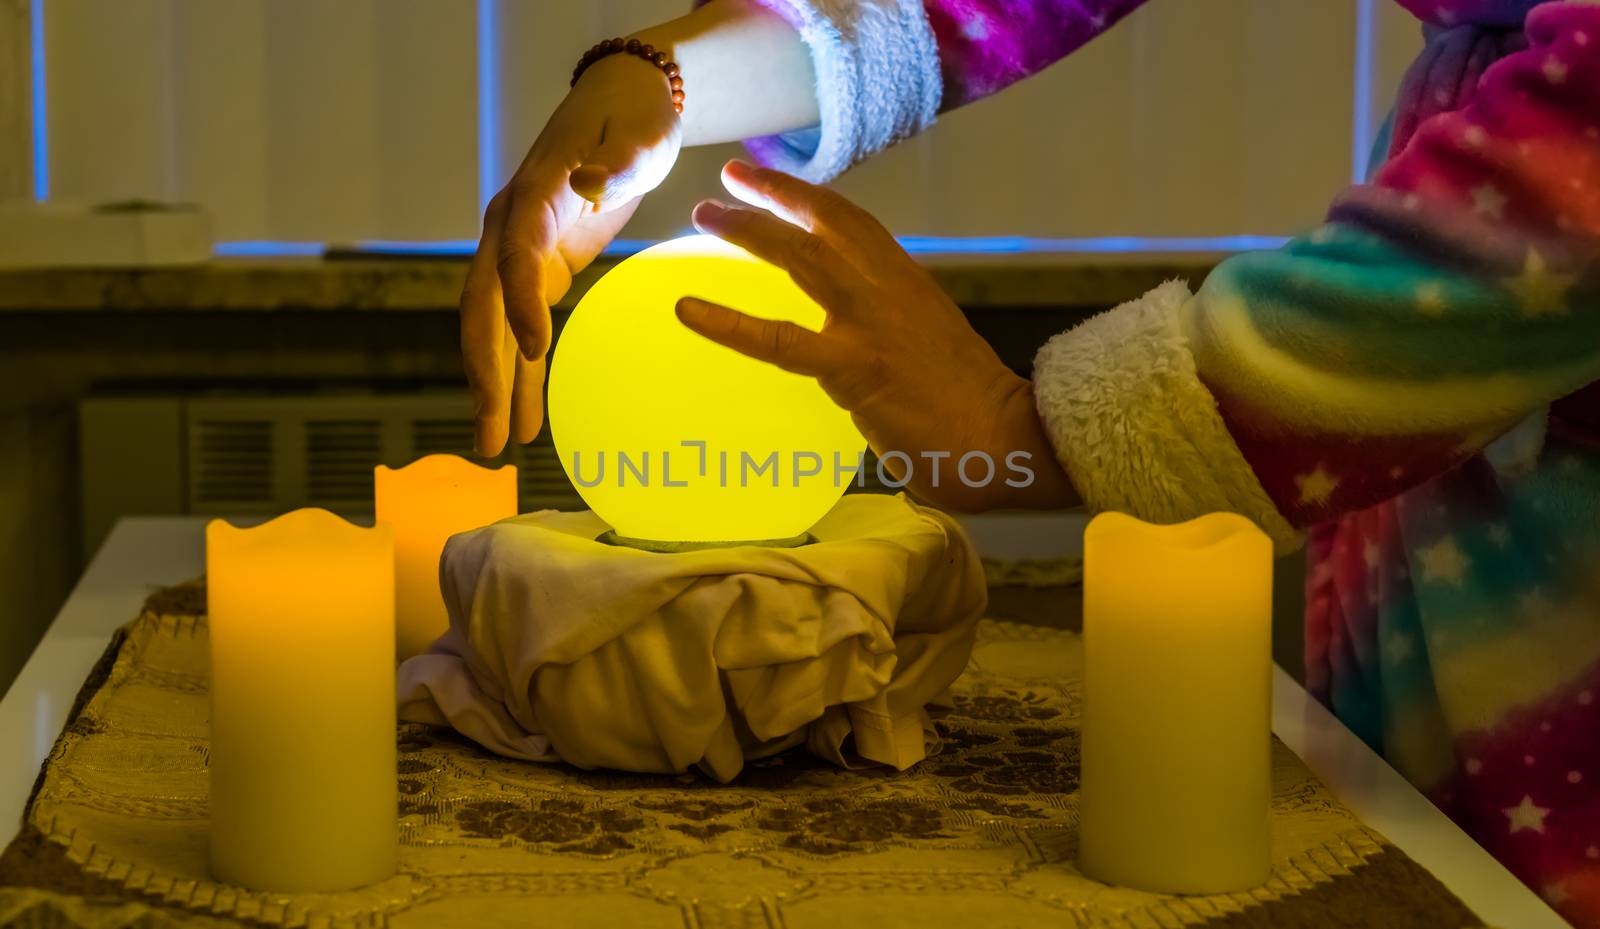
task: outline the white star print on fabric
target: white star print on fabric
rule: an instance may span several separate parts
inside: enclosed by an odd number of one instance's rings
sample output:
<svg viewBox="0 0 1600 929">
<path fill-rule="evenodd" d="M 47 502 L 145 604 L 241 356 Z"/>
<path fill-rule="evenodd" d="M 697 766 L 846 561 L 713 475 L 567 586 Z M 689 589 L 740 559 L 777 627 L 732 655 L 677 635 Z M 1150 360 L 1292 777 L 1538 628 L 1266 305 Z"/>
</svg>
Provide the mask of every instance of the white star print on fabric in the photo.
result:
<svg viewBox="0 0 1600 929">
<path fill-rule="evenodd" d="M 1320 463 L 1315 470 L 1295 477 L 1294 481 L 1300 491 L 1300 501 L 1302 505 L 1312 505 L 1319 506 L 1327 503 L 1341 480 L 1330 473 Z"/>
<path fill-rule="evenodd" d="M 1509 533 L 1505 523 L 1497 523 L 1490 524 L 1487 532 L 1487 536 L 1489 541 L 1498 547 L 1505 547 L 1509 541 Z"/>
<path fill-rule="evenodd" d="M 1453 538 L 1448 537 L 1434 545 L 1419 550 L 1418 554 L 1422 562 L 1423 581 L 1456 584 L 1460 584 L 1464 577 L 1468 561 Z"/>
<path fill-rule="evenodd" d="M 1475 148 L 1480 148 L 1487 144 L 1488 140 L 1488 136 L 1486 130 L 1480 126 L 1473 125 L 1468 127 L 1463 134 L 1463 141 L 1467 146 Z"/>
<path fill-rule="evenodd" d="M 1409 635 L 1397 634 L 1388 639 L 1388 656 L 1394 663 L 1401 663 L 1412 657 L 1415 652 L 1415 642 Z"/>
<path fill-rule="evenodd" d="M 1363 559 L 1368 569 L 1375 569 L 1378 565 L 1381 559 L 1381 552 L 1377 544 L 1371 541 L 1365 543 L 1363 551 Z"/>
<path fill-rule="evenodd" d="M 975 14 L 963 24 L 962 32 L 965 37 L 974 41 L 982 41 L 988 38 L 990 33 L 987 21 L 982 15 Z"/>
<path fill-rule="evenodd" d="M 1502 220 L 1504 216 L 1504 209 L 1508 201 L 1506 196 L 1491 184 L 1486 184 L 1475 188 L 1470 192 L 1474 202 L 1473 211 L 1496 220 Z"/>
<path fill-rule="evenodd" d="M 1568 292 L 1574 284 L 1574 278 L 1570 275 L 1551 272 L 1542 254 L 1530 246 L 1521 275 L 1508 279 L 1506 285 L 1519 299 L 1523 317 L 1534 318 L 1549 315 L 1565 315 L 1568 310 L 1566 299 Z"/>
<path fill-rule="evenodd" d="M 1553 906 L 1557 906 L 1570 900 L 1570 895 L 1565 888 L 1563 883 L 1558 881 L 1545 885 L 1542 891 L 1543 898 Z"/>
<path fill-rule="evenodd" d="M 1512 835 L 1525 829 L 1542 835 L 1545 830 L 1545 820 L 1552 810 L 1536 805 L 1530 795 L 1525 795 L 1521 802 L 1515 806 L 1502 809 L 1509 821 L 1509 830 Z"/>
<path fill-rule="evenodd" d="M 1565 82 L 1569 73 L 1569 66 L 1564 62 L 1553 56 L 1549 56 L 1542 66 L 1542 73 L 1550 83 L 1558 85 Z"/>
</svg>

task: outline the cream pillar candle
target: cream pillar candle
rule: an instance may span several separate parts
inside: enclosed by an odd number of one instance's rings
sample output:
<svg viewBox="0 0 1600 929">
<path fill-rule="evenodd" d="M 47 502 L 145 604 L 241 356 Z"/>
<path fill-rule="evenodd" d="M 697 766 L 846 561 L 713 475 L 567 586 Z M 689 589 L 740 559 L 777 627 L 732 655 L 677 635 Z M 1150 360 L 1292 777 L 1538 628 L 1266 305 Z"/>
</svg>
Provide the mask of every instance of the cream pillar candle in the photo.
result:
<svg viewBox="0 0 1600 929">
<path fill-rule="evenodd" d="M 375 501 L 377 522 L 392 525 L 395 536 L 395 591 L 397 654 L 401 660 L 423 652 L 447 629 L 448 621 L 439 586 L 439 562 L 444 543 L 452 535 L 487 525 L 517 514 L 517 470 L 509 464 L 491 471 L 452 454 L 424 456 L 399 470 L 378 466 L 375 470 Z"/>
<path fill-rule="evenodd" d="M 359 528 L 322 509 L 301 509 L 254 528 L 237 528 L 217 519 L 207 526 L 206 551 L 211 658 L 210 853 L 212 871 L 217 880 L 262 890 L 290 892 L 331 891 L 375 883 L 395 873 L 398 845 L 396 718 L 394 657 L 392 531 L 387 527 Z"/>
<path fill-rule="evenodd" d="M 1105 513 L 1092 520 L 1085 535 L 1084 626 L 1085 667 L 1080 802 L 1080 866 L 1085 874 L 1103 882 L 1156 892 L 1205 894 L 1241 891 L 1264 882 L 1270 871 L 1271 541 L 1252 522 L 1234 514 L 1214 514 L 1179 525 L 1154 526 L 1119 513 Z"/>
</svg>

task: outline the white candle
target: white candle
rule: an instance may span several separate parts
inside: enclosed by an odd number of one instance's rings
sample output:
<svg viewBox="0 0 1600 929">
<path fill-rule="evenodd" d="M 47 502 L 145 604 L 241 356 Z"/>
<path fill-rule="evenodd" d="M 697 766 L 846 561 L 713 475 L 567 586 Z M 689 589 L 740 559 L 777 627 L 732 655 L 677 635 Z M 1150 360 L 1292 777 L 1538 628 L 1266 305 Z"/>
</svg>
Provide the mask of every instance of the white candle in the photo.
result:
<svg viewBox="0 0 1600 929">
<path fill-rule="evenodd" d="M 377 521 L 391 525 L 395 535 L 395 594 L 397 650 L 400 661 L 425 651 L 447 629 L 448 619 L 439 586 L 439 561 L 445 541 L 452 535 L 477 528 L 517 514 L 517 470 L 509 464 L 490 471 L 452 454 L 428 455 L 396 471 L 380 465 L 375 470 L 375 504 Z"/>
<path fill-rule="evenodd" d="M 324 510 L 302 508 L 255 528 L 240 529 L 218 520 L 207 525 L 208 608 L 211 650 L 210 859 L 216 879 L 260 890 L 295 892 L 340 890 L 377 882 L 395 873 L 398 842 L 393 603 L 392 534 L 388 527 L 359 528 Z"/>
<path fill-rule="evenodd" d="M 1247 519 L 1231 514 L 1214 514 L 1179 525 L 1155 526 L 1116 512 L 1094 518 L 1085 535 L 1084 629 L 1085 665 L 1080 807 L 1080 868 L 1099 881 L 1155 892 L 1209 894 L 1241 891 L 1262 883 L 1270 872 L 1271 541 Z"/>
</svg>

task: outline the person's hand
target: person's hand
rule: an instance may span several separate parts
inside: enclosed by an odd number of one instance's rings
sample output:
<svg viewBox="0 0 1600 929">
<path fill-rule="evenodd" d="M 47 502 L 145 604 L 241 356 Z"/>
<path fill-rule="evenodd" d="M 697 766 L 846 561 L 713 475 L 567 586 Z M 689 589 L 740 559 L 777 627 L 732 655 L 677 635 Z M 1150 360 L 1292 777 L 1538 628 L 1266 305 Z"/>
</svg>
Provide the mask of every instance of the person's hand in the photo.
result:
<svg viewBox="0 0 1600 929">
<path fill-rule="evenodd" d="M 1031 383 L 1008 369 L 937 284 L 873 217 L 833 192 L 783 174 L 734 161 L 723 169 L 724 186 L 737 198 L 773 213 L 705 201 L 694 209 L 696 227 L 727 240 L 784 269 L 828 314 L 820 333 L 792 323 L 760 319 L 690 296 L 677 303 L 678 319 L 697 333 L 749 356 L 816 379 L 832 399 L 846 410 L 891 472 L 919 497 L 953 509 L 970 511 L 1006 506 L 1060 507 L 1075 504 L 1077 495 L 1057 462 L 1034 407 Z M 968 453 L 982 453 L 994 466 L 989 479 L 976 488 L 960 478 L 959 463 Z M 965 471 L 973 484 L 986 475 L 982 458 L 974 457 Z M 1033 478 L 1022 487 L 1018 462 Z"/>
<path fill-rule="evenodd" d="M 557 109 L 506 187 L 491 199 L 484 218 L 483 232 L 460 299 L 461 350 L 474 403 L 475 443 L 479 455 L 499 454 L 510 435 L 523 444 L 535 438 L 542 421 L 545 357 L 551 338 L 550 305 L 566 293 L 574 275 L 596 257 L 632 215 L 640 197 L 660 184 L 676 160 L 683 132 L 662 71 L 630 55 L 614 54 L 592 64 Z"/>
</svg>

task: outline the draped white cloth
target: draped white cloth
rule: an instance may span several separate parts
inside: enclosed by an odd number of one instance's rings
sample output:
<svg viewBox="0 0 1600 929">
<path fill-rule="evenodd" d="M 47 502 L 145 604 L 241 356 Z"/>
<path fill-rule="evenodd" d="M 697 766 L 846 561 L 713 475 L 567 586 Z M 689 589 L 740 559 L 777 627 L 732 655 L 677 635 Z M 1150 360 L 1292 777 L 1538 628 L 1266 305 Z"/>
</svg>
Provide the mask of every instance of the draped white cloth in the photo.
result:
<svg viewBox="0 0 1600 929">
<path fill-rule="evenodd" d="M 694 766 L 725 782 L 738 774 L 745 761 L 800 745 L 838 764 L 879 763 L 905 769 L 938 745 L 924 707 L 950 687 L 965 667 L 987 596 L 983 571 L 974 549 L 952 518 L 898 496 L 848 495 L 812 529 L 816 542 L 796 548 L 733 547 L 672 553 L 645 552 L 595 541 L 608 527 L 590 512 L 528 514 L 451 538 L 442 557 L 440 576 L 451 627 L 429 652 L 406 661 L 398 671 L 401 719 L 450 726 L 488 748 L 509 757 L 647 772 L 682 772 Z"/>
</svg>

